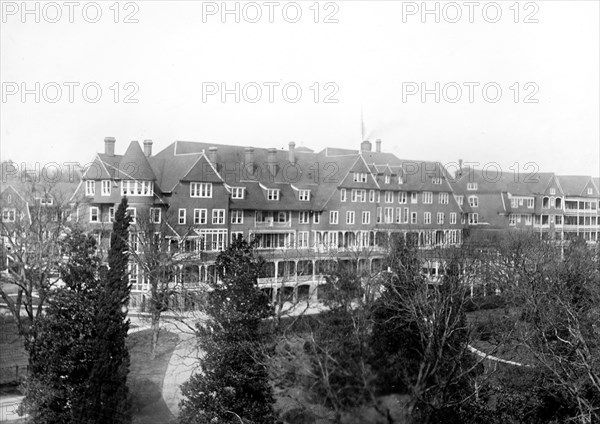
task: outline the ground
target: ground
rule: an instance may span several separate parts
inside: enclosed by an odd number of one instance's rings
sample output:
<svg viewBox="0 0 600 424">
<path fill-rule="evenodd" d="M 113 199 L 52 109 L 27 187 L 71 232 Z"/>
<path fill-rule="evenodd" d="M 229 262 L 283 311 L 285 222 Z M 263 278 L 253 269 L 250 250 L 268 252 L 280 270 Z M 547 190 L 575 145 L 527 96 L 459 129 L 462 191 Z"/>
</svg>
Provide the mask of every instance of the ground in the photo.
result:
<svg viewBox="0 0 600 424">
<path fill-rule="evenodd" d="M 168 364 L 179 340 L 178 335 L 164 331 L 160 333 L 157 356 L 154 360 L 150 360 L 150 352 L 151 330 L 145 330 L 128 335 L 128 343 L 131 361 L 128 382 L 132 396 L 133 405 L 134 424 L 169 424 L 175 422 L 175 418 L 167 406 L 162 396 L 163 381 Z"/>
</svg>

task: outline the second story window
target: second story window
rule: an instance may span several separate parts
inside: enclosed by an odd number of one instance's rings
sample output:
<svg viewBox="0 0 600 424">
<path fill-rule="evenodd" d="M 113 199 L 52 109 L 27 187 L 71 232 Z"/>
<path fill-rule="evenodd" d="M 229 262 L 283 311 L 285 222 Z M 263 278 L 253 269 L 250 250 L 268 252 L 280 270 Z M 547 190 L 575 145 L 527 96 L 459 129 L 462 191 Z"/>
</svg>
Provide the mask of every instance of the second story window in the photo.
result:
<svg viewBox="0 0 600 424">
<path fill-rule="evenodd" d="M 369 190 L 369 202 L 372 203 L 375 201 L 375 190 Z"/>
<path fill-rule="evenodd" d="M 280 190 L 278 189 L 268 189 L 267 192 L 267 200 L 276 201 L 280 200 L 279 199 Z"/>
<path fill-rule="evenodd" d="M 462 195 L 459 195 L 455 196 L 455 199 L 458 205 L 462 206 L 464 201 L 464 196 Z"/>
<path fill-rule="evenodd" d="M 310 190 L 300 190 L 299 193 L 299 200 L 302 201 L 310 201 Z"/>
<path fill-rule="evenodd" d="M 315 224 L 320 224 L 321 212 L 316 212 L 316 210 L 313 214 L 313 223 Z"/>
<path fill-rule="evenodd" d="M 469 202 L 469 206 L 474 208 L 477 207 L 478 207 L 478 197 L 476 196 L 469 196 L 468 200 Z"/>
<path fill-rule="evenodd" d="M 90 207 L 90 222 L 100 222 L 100 218 L 99 209 L 98 207 Z"/>
<path fill-rule="evenodd" d="M 178 223 L 181 225 L 185 225 L 186 223 L 186 209 L 184 208 L 180 208 L 178 211 Z"/>
<path fill-rule="evenodd" d="M 449 194 L 447 193 L 439 193 L 439 203 L 442 204 L 448 204 L 449 202 Z"/>
<path fill-rule="evenodd" d="M 86 191 L 86 196 L 94 196 L 95 194 L 95 181 L 91 180 L 87 180 L 89 181 L 86 181 L 86 188 L 85 193 Z"/>
<path fill-rule="evenodd" d="M 161 209 L 159 208 L 152 208 L 150 209 L 150 213 L 151 219 L 150 217 L 151 223 L 155 223 L 157 224 L 161 222 Z"/>
<path fill-rule="evenodd" d="M 111 181 L 109 180 L 103 180 L 101 184 L 102 189 L 101 192 L 102 196 L 109 196 L 111 193 Z"/>
<path fill-rule="evenodd" d="M 355 172 L 353 178 L 354 176 L 354 182 L 361 182 L 366 183 L 367 181 L 367 173 L 359 173 Z"/>
<path fill-rule="evenodd" d="M 190 184 L 190 197 L 195 198 L 212 198 L 212 183 L 200 183 L 194 182 Z"/>
<path fill-rule="evenodd" d="M 231 214 L 231 224 L 243 224 L 243 210 L 232 210 L 230 214 Z"/>
<path fill-rule="evenodd" d="M 153 196 L 153 181 L 139 181 L 127 180 L 121 182 L 121 196 Z"/>
<path fill-rule="evenodd" d="M 418 202 L 418 193 L 416 192 L 411 192 L 411 204 L 417 204 Z"/>
<path fill-rule="evenodd" d="M 245 187 L 232 187 L 232 198 L 235 199 L 244 199 L 245 189 Z"/>
<path fill-rule="evenodd" d="M 131 224 L 135 224 L 136 222 L 136 208 L 134 207 L 128 207 L 127 210 L 127 215 L 131 217 Z"/>
<path fill-rule="evenodd" d="M 422 193 L 423 203 L 426 204 L 432 204 L 433 202 L 433 193 L 431 192 L 424 192 Z"/>
<path fill-rule="evenodd" d="M 114 222 L 115 218 L 115 209 L 114 207 L 110 207 L 109 209 L 108 218 L 108 222 Z"/>
<path fill-rule="evenodd" d="M 342 188 L 340 191 L 340 201 L 345 203 L 347 198 L 346 189 Z"/>
<path fill-rule="evenodd" d="M 339 214 L 339 212 L 337 211 L 330 211 L 330 215 L 329 222 L 331 224 L 338 224 Z"/>
<path fill-rule="evenodd" d="M 347 211 L 346 214 L 346 224 L 353 225 L 355 222 L 355 212 L 353 211 Z"/>
<path fill-rule="evenodd" d="M 197 225 L 203 225 L 207 224 L 207 209 L 194 209 L 194 224 Z"/>
<path fill-rule="evenodd" d="M 302 224 L 308 224 L 310 219 L 310 216 L 309 211 L 300 211 L 299 214 L 299 223 Z"/>
<path fill-rule="evenodd" d="M 385 202 L 386 203 L 393 203 L 393 192 L 391 191 L 386 191 L 384 196 Z"/>
<path fill-rule="evenodd" d="M 405 192 L 399 192 L 398 197 L 398 202 L 401 204 L 406 204 L 407 202 L 407 193 Z"/>
<path fill-rule="evenodd" d="M 15 222 L 16 218 L 16 210 L 14 209 L 3 209 L 2 212 L 2 222 Z"/>
<path fill-rule="evenodd" d="M 213 209 L 212 214 L 212 223 L 220 225 L 225 223 L 225 210 L 223 209 Z"/>
</svg>

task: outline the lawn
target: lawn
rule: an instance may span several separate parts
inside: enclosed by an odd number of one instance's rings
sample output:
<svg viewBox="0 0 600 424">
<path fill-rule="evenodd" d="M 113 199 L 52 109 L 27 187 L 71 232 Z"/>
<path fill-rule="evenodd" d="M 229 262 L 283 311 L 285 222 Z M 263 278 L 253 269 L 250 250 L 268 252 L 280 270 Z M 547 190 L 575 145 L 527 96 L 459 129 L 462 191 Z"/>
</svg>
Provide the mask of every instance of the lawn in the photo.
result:
<svg viewBox="0 0 600 424">
<path fill-rule="evenodd" d="M 132 397 L 133 417 L 133 424 L 167 424 L 174 423 L 175 419 L 162 398 L 163 379 L 171 356 L 180 338 L 175 334 L 163 331 L 160 334 L 156 359 L 150 359 L 151 330 L 147 330 L 130 334 L 127 341 L 131 360 L 128 382 Z"/>
</svg>

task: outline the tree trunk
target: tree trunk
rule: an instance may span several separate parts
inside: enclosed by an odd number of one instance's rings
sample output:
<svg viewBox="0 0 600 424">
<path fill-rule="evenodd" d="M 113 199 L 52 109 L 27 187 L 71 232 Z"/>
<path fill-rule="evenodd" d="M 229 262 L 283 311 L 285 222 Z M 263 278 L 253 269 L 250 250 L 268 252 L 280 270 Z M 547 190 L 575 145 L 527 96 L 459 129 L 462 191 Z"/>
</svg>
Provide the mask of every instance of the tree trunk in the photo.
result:
<svg viewBox="0 0 600 424">
<path fill-rule="evenodd" d="M 160 321 L 161 311 L 157 308 L 153 308 L 152 314 L 151 329 L 152 334 L 151 347 L 151 359 L 154 360 L 156 356 L 157 347 L 159 335 L 160 327 Z"/>
</svg>

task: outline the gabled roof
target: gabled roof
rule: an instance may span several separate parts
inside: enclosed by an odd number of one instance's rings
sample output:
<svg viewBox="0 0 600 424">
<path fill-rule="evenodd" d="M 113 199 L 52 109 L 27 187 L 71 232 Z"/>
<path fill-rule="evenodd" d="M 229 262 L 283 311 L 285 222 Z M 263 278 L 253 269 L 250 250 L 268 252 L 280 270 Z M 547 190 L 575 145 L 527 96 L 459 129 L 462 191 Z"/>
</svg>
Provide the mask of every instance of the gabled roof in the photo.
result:
<svg viewBox="0 0 600 424">
<path fill-rule="evenodd" d="M 554 173 L 538 173 L 529 175 L 502 171 L 496 171 L 492 169 L 487 170 L 474 168 L 470 168 L 457 178 L 453 184 L 457 192 L 464 194 L 493 193 L 502 192 L 506 192 L 516 196 L 534 196 L 538 194 L 544 194 L 550 182 L 554 176 Z M 477 183 L 477 190 L 471 191 L 466 189 L 469 183 Z"/>
<path fill-rule="evenodd" d="M 119 171 L 122 176 L 121 178 L 125 180 L 156 180 L 156 177 L 148 161 L 148 160 L 137 141 L 132 141 L 121 160 Z"/>
<path fill-rule="evenodd" d="M 593 184 L 591 176 L 559 175 L 557 178 L 566 196 L 586 196 L 586 188 L 590 183 Z M 597 190 L 595 194 L 597 196 Z"/>
</svg>

